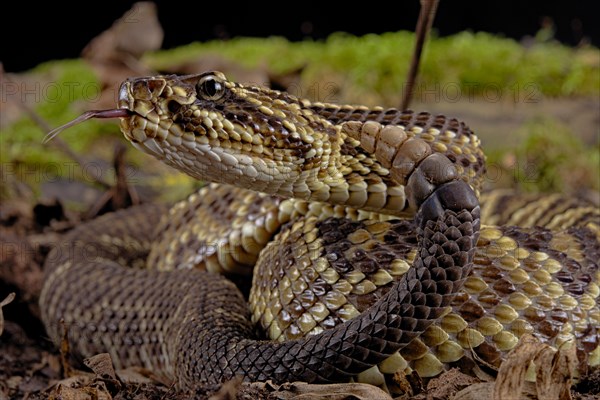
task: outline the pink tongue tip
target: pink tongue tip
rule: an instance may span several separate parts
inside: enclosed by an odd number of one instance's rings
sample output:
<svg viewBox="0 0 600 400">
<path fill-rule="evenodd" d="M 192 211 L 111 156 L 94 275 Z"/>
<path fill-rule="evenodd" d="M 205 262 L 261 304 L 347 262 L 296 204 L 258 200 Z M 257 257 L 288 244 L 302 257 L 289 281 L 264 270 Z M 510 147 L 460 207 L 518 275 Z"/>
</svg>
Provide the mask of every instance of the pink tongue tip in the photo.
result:
<svg viewBox="0 0 600 400">
<path fill-rule="evenodd" d="M 90 119 L 97 118 L 125 118 L 131 115 L 133 113 L 126 109 L 110 109 L 108 110 L 94 110 L 88 111 L 71 121 L 50 131 L 44 138 L 42 142 L 43 144 L 47 143 L 55 137 L 61 132 L 73 126 L 83 122 Z"/>
</svg>

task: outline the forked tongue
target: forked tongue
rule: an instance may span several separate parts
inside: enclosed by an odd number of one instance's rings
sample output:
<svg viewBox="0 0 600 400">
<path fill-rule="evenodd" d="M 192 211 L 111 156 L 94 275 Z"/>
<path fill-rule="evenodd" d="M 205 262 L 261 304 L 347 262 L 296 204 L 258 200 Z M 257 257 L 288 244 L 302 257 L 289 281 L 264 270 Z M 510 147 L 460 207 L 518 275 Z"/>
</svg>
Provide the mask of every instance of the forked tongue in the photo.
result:
<svg viewBox="0 0 600 400">
<path fill-rule="evenodd" d="M 88 111 L 84 113 L 78 117 L 65 124 L 54 129 L 47 133 L 42 142 L 43 144 L 47 143 L 63 131 L 71 127 L 81 123 L 87 120 L 97 118 L 123 118 L 127 117 L 131 115 L 130 111 L 126 109 L 110 109 L 108 110 L 94 110 Z"/>
</svg>

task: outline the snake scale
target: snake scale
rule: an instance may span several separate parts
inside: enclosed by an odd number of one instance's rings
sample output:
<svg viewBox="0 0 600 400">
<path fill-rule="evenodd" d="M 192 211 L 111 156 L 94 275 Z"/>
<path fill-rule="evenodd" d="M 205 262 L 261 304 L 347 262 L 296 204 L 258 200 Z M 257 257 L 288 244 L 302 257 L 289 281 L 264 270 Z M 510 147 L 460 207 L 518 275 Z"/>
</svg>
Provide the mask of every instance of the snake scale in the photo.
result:
<svg viewBox="0 0 600 400">
<path fill-rule="evenodd" d="M 581 370 L 600 363 L 600 329 L 599 214 L 597 208 L 564 196 L 517 196 L 496 191 L 479 197 L 486 160 L 477 137 L 463 122 L 442 116 L 391 109 L 312 103 L 283 92 L 231 82 L 220 72 L 127 79 L 119 89 L 118 109 L 95 112 L 93 116 L 120 117 L 121 131 L 134 146 L 173 167 L 210 184 L 175 206 L 144 205 L 110 214 L 75 228 L 49 256 L 40 304 L 47 331 L 58 343 L 65 323 L 73 350 L 81 356 L 110 352 L 117 367 L 132 365 L 145 367 L 187 389 L 240 376 L 247 380 L 330 382 L 356 379 L 382 385 L 387 374 L 415 370 L 423 376 L 434 376 L 450 365 L 469 365 L 475 358 L 496 367 L 524 333 L 532 333 L 555 347 L 575 342 Z M 252 286 L 247 299 L 227 276 L 240 283 L 253 272 Z"/>
</svg>

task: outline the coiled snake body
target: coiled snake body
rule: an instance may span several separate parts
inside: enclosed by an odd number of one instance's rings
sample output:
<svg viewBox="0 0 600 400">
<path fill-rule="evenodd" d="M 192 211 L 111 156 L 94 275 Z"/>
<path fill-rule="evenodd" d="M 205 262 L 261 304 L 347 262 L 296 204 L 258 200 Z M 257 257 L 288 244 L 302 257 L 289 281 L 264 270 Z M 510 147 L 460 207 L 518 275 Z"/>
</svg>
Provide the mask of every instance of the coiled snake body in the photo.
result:
<svg viewBox="0 0 600 400">
<path fill-rule="evenodd" d="M 108 351 L 118 366 L 140 365 L 176 381 L 182 388 L 221 382 L 240 374 L 248 380 L 327 382 L 343 381 L 356 376 L 378 381 L 374 365 L 387 374 L 413 367 L 423 376 L 434 376 L 448 364 L 462 362 L 474 355 L 495 366 L 523 333 L 533 333 L 555 346 L 574 341 L 584 365 L 600 363 L 599 332 L 598 210 L 568 198 L 514 197 L 497 193 L 484 200 L 483 221 L 500 225 L 481 227 L 478 194 L 484 171 L 484 157 L 477 137 L 461 122 L 441 116 L 380 109 L 312 103 L 281 92 L 229 82 L 220 72 L 189 76 L 166 76 L 130 79 L 120 87 L 118 114 L 125 137 L 135 146 L 187 174 L 212 183 L 170 209 L 150 204 L 108 215 L 74 229 L 47 259 L 45 284 L 40 299 L 46 329 L 56 341 L 61 336 L 60 320 L 64 318 L 73 348 L 83 356 Z M 232 277 L 250 274 L 254 268 L 249 311 L 243 295 L 222 273 Z M 533 228 L 504 225 L 516 223 L 546 226 Z M 272 340 L 259 339 L 261 332 Z"/>
</svg>

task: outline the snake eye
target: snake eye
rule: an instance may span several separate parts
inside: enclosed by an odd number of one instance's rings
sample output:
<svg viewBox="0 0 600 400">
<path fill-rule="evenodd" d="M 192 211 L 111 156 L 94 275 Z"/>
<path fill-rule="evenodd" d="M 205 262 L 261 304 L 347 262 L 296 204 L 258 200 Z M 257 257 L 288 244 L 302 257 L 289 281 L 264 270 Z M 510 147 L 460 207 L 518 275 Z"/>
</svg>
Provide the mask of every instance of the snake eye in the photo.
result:
<svg viewBox="0 0 600 400">
<path fill-rule="evenodd" d="M 220 81 L 215 78 L 215 76 L 212 75 L 204 77 L 199 80 L 196 86 L 198 94 L 205 100 L 215 101 L 220 99 L 224 93 L 224 87 Z"/>
</svg>

